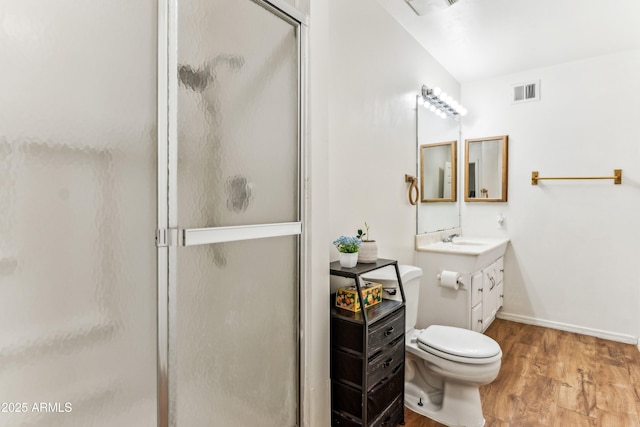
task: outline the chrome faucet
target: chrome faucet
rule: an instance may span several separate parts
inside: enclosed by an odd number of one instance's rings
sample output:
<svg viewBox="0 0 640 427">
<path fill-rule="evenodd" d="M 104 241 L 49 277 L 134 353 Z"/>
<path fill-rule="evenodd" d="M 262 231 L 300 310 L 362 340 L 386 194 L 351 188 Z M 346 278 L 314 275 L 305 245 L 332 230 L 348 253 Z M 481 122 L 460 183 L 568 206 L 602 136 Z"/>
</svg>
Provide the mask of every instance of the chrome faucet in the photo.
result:
<svg viewBox="0 0 640 427">
<path fill-rule="evenodd" d="M 453 240 L 453 238 L 461 236 L 458 234 L 452 234 L 446 237 L 443 237 L 442 242 L 452 242 Z"/>
</svg>

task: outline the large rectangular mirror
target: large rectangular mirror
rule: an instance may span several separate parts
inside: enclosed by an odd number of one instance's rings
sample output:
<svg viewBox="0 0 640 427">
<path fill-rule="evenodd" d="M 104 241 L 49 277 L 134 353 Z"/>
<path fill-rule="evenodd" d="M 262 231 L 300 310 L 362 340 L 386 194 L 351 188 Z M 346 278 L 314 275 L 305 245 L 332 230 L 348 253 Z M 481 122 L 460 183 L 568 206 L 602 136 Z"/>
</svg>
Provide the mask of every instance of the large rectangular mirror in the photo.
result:
<svg viewBox="0 0 640 427">
<path fill-rule="evenodd" d="M 508 135 L 494 137 L 470 139 L 465 139 L 465 202 L 507 202 Z"/>
<path fill-rule="evenodd" d="M 456 202 L 456 168 L 457 150 L 456 152 L 457 141 L 450 141 L 438 143 L 420 145 L 420 193 L 422 202 Z"/>
<path fill-rule="evenodd" d="M 423 146 L 431 147 L 440 145 L 444 141 L 450 141 L 454 143 L 455 153 L 462 153 L 462 147 L 460 140 L 460 122 L 452 119 L 443 119 L 437 116 L 416 99 L 416 120 L 417 124 L 416 147 L 416 172 L 418 176 L 418 187 L 425 181 L 423 177 L 429 172 L 422 172 Z M 442 203 L 417 203 L 417 234 L 430 233 L 460 227 L 460 197 L 453 197 L 454 193 L 459 195 L 463 188 L 457 186 L 463 181 L 456 179 L 457 171 L 461 169 L 461 156 L 456 154 L 456 157 L 450 157 L 452 178 L 456 180 L 452 182 L 451 196 L 445 195 L 450 201 Z M 430 194 L 426 188 L 420 191 L 421 195 L 420 200 L 445 198 L 444 187 L 443 188 L 442 197 L 435 197 L 436 191 Z M 439 148 L 426 148 L 426 155 L 431 158 L 431 151 Z M 445 145 L 442 150 L 450 150 L 450 146 Z M 449 153 L 454 153 L 452 149 Z"/>
</svg>

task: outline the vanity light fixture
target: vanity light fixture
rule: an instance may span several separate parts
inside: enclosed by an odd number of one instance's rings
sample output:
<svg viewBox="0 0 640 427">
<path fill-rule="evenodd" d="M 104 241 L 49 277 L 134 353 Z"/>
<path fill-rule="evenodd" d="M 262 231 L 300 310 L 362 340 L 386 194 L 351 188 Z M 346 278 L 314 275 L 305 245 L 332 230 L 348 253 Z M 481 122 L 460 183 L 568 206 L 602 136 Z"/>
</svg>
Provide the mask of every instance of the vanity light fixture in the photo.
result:
<svg viewBox="0 0 640 427">
<path fill-rule="evenodd" d="M 437 87 L 432 89 L 429 88 L 425 85 L 422 86 L 421 94 L 418 98 L 418 102 L 437 115 L 442 118 L 450 117 L 456 119 L 460 116 L 464 116 L 467 114 L 467 110 L 450 96 Z"/>
</svg>

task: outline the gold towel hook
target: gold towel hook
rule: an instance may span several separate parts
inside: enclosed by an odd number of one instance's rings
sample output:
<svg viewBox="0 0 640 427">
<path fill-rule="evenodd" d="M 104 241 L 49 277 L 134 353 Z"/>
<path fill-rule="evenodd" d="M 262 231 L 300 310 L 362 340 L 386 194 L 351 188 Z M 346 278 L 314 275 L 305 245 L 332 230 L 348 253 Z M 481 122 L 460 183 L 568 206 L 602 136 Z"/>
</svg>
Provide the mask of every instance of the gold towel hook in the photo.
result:
<svg viewBox="0 0 640 427">
<path fill-rule="evenodd" d="M 408 194 L 409 201 L 411 205 L 416 205 L 418 201 L 419 197 L 419 190 L 417 184 L 417 178 L 413 176 L 406 174 L 405 175 L 405 182 L 410 183 L 411 183 L 409 187 Z M 415 198 L 413 197 L 415 194 Z"/>
</svg>

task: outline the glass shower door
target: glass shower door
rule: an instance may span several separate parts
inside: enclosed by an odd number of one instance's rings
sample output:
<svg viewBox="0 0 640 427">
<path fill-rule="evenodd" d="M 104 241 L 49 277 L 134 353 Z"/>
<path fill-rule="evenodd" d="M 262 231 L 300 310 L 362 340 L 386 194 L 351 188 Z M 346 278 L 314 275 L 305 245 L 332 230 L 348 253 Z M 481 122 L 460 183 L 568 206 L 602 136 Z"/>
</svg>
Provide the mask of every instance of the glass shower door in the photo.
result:
<svg viewBox="0 0 640 427">
<path fill-rule="evenodd" d="M 301 67 L 299 23 L 269 5 L 249 0 L 179 0 L 177 24 L 177 121 L 175 158 L 169 160 L 169 223 L 174 222 L 176 246 L 171 248 L 170 265 L 176 266 L 169 287 L 169 402 L 170 424 L 178 426 L 296 426 L 298 417 L 299 369 L 299 270 L 301 223 L 300 192 L 300 90 Z"/>
</svg>

